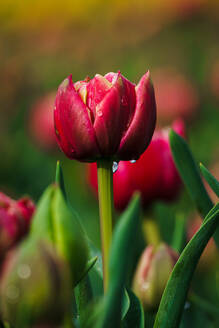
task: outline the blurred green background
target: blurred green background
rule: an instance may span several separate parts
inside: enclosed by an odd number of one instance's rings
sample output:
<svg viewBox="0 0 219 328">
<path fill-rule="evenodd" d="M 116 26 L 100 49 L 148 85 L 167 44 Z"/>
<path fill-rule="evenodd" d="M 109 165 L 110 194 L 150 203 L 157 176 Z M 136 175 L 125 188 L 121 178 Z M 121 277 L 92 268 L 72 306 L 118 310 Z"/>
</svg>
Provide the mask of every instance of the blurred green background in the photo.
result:
<svg viewBox="0 0 219 328">
<path fill-rule="evenodd" d="M 158 1 L 146 2 L 142 0 L 111 1 L 91 0 L 78 1 L 68 0 L 60 1 L 24 0 L 20 1 L 2 0 L 0 8 L 1 33 L 0 38 L 0 67 L 1 75 L 0 104 L 0 149 L 1 153 L 0 170 L 0 186 L 1 190 L 16 198 L 28 193 L 36 202 L 47 185 L 54 180 L 56 160 L 60 159 L 63 167 L 67 190 L 73 206 L 80 214 L 91 237 L 98 243 L 98 215 L 97 202 L 86 183 L 85 165 L 65 158 L 51 138 L 52 102 L 46 111 L 37 110 L 41 101 L 48 93 L 56 91 L 58 86 L 66 76 L 72 73 L 74 81 L 84 79 L 87 75 L 91 77 L 97 73 L 104 74 L 110 71 L 119 71 L 135 83 L 149 67 L 152 78 L 158 76 L 154 81 L 155 89 L 159 89 L 159 71 L 163 74 L 161 80 L 169 79 L 168 74 L 173 71 L 182 76 L 188 83 L 194 92 L 191 108 L 185 116 L 188 140 L 196 159 L 209 167 L 216 167 L 218 159 L 219 87 L 218 74 L 219 68 L 219 41 L 218 36 L 219 26 L 219 1 L 196 0 Z M 177 207 L 182 208 L 188 216 L 192 209 L 192 205 L 185 193 L 179 203 L 172 205 L 159 205 L 158 212 L 167 215 Z M 158 125 L 170 123 L 176 113 L 170 117 L 158 109 Z M 179 86 L 177 92 L 181 93 L 180 103 L 189 97 Z M 175 91 L 171 89 L 167 98 L 174 98 Z M 50 135 L 47 139 L 47 130 Z"/>
</svg>

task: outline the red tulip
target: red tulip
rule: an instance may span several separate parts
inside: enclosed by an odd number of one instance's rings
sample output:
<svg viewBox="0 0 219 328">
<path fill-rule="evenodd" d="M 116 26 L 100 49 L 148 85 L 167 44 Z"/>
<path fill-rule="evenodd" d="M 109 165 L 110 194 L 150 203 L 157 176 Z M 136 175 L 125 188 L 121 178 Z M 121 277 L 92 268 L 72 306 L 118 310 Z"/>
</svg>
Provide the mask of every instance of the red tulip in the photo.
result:
<svg viewBox="0 0 219 328">
<path fill-rule="evenodd" d="M 109 73 L 104 76 L 98 74 L 91 80 L 88 78 L 73 84 L 71 75 L 60 85 L 56 98 L 54 116 L 57 139 L 60 147 L 67 156 L 71 159 L 75 159 L 86 162 L 93 162 L 103 158 L 113 160 L 126 160 L 137 159 L 144 151 L 149 144 L 154 131 L 156 118 L 156 107 L 153 87 L 150 81 L 149 72 L 143 76 L 137 86 L 129 81 L 119 73 Z"/>
<path fill-rule="evenodd" d="M 35 207 L 32 201 L 28 198 L 23 198 L 17 201 L 10 198 L 1 192 L 0 193 L 0 258 L 4 257 L 6 251 L 7 251 L 25 236 L 29 229 L 30 223 Z"/>
<path fill-rule="evenodd" d="M 113 174 L 114 192 L 114 198 L 115 206 L 119 211 L 125 208 L 135 191 L 140 191 L 144 207 L 147 206 L 153 202 L 153 201 L 160 200 L 170 201 L 176 198 L 181 188 L 181 181 L 174 164 L 171 153 L 168 137 L 169 128 L 155 131 L 151 143 L 147 149 L 136 163 L 124 162 L 120 162 L 117 171 Z M 97 173 L 96 164 L 89 164 L 88 171 L 90 184 L 97 194 L 98 187 L 97 184 Z M 180 120 L 174 122 L 172 128 L 180 135 L 184 136 L 184 123 Z"/>
<path fill-rule="evenodd" d="M 196 90 L 192 84 L 185 76 L 178 72 L 174 70 L 168 69 L 161 69 L 153 73 L 155 74 L 153 79 L 155 87 L 157 107 L 158 120 L 162 123 L 167 123 L 171 122 L 179 117 L 189 120 L 193 118 L 197 110 L 198 104 L 198 98 Z"/>
</svg>

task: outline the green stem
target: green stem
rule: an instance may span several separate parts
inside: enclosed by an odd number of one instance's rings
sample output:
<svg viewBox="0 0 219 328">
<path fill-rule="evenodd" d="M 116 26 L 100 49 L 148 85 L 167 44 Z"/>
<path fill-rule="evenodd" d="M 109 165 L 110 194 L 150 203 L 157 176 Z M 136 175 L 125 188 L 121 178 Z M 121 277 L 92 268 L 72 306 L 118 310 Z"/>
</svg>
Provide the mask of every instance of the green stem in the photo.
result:
<svg viewBox="0 0 219 328">
<path fill-rule="evenodd" d="M 111 242 L 112 234 L 112 227 L 113 211 L 114 207 L 113 202 L 113 183 L 112 162 L 110 161 L 102 160 L 97 162 L 98 174 L 98 189 L 99 203 L 100 223 L 101 237 L 102 251 L 103 271 L 104 291 L 106 292 L 108 285 L 108 273 L 109 251 Z"/>
</svg>

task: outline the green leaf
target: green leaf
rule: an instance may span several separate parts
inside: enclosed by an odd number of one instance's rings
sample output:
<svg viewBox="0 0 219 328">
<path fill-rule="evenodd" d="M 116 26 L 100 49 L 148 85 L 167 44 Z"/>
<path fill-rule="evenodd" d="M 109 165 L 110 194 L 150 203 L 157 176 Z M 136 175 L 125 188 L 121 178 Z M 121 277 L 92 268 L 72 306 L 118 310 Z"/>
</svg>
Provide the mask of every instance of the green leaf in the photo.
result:
<svg viewBox="0 0 219 328">
<path fill-rule="evenodd" d="M 203 218 L 204 218 L 213 206 L 214 205 L 211 200 L 205 188 L 200 175 L 199 170 L 194 160 L 191 152 L 185 140 L 173 131 L 170 131 L 170 143 L 174 161 L 181 177 L 184 183 L 191 198 L 194 202 L 198 210 Z M 218 248 L 219 248 L 219 229 L 217 229 L 214 235 L 214 239 Z"/>
<path fill-rule="evenodd" d="M 63 172 L 61 166 L 60 161 L 57 161 L 56 172 L 56 179 L 55 179 L 57 184 L 58 184 L 61 189 L 62 192 L 65 199 L 66 200 L 67 198 L 65 188 L 64 179 Z"/>
<path fill-rule="evenodd" d="M 182 250 L 185 244 L 186 238 L 186 232 L 185 225 L 186 221 L 184 215 L 180 213 L 179 212 L 176 216 L 175 221 L 175 226 L 172 238 L 172 242 L 171 245 L 173 249 L 180 253 Z"/>
<path fill-rule="evenodd" d="M 211 188 L 218 197 L 219 197 L 219 182 L 209 171 L 201 162 L 200 164 L 200 168 L 203 175 L 206 180 Z"/>
<path fill-rule="evenodd" d="M 140 214 L 140 205 L 139 196 L 135 196 L 128 208 L 122 215 L 117 224 L 114 233 L 110 252 L 109 271 L 109 285 L 104 302 L 104 310 L 97 324 L 97 328 L 105 328 L 120 327 L 122 314 L 122 300 L 124 296 L 124 289 L 128 273 L 133 261 L 134 261 L 133 256 L 135 250 L 135 246 L 140 220 L 139 222 Z"/>
<path fill-rule="evenodd" d="M 74 215 L 67 205 L 60 188 L 56 187 L 53 198 L 53 201 L 51 205 L 52 218 L 53 230 L 54 243 L 58 253 L 64 257 L 70 265 L 72 274 L 72 278 L 75 285 L 79 282 L 86 268 L 86 266 L 88 255 L 87 241 L 83 230 L 78 220 L 76 215 Z"/>
<path fill-rule="evenodd" d="M 49 242 L 53 242 L 53 233 L 51 208 L 51 204 L 54 194 L 55 188 L 57 188 L 53 185 L 50 185 L 45 191 L 41 197 L 38 203 L 36 211 L 33 218 L 30 233 L 29 238 L 43 239 L 49 241 Z"/>
<path fill-rule="evenodd" d="M 77 309 L 77 317 L 79 317 L 79 323 L 80 321 L 80 320 L 83 316 L 84 312 L 89 304 L 90 304 L 93 298 L 91 286 L 89 277 L 87 275 L 85 278 L 80 281 L 77 285 L 74 290 L 75 294 L 75 298 Z"/>
<path fill-rule="evenodd" d="M 129 309 L 130 305 L 130 300 L 128 291 L 125 288 L 124 295 L 122 301 L 122 320 L 125 317 Z"/>
<path fill-rule="evenodd" d="M 81 279 L 83 279 L 93 267 L 97 261 L 97 256 L 93 258 L 92 258 L 89 260 L 87 262 L 84 273 L 82 275 Z"/>
<path fill-rule="evenodd" d="M 197 166 L 194 160 L 191 152 L 185 140 L 177 134 L 171 129 L 170 136 L 170 143 L 173 156 L 175 164 L 184 183 L 191 198 L 195 203 L 197 208 L 202 216 L 206 216 L 210 209 L 214 206 L 206 191 L 204 186 Z"/>
<path fill-rule="evenodd" d="M 129 310 L 128 311 L 123 321 L 122 327 L 125 328 L 144 328 L 144 312 L 141 304 L 139 300 L 135 294 L 130 290 L 127 290 L 130 302 Z"/>
<path fill-rule="evenodd" d="M 154 328 L 173 328 L 178 327 L 183 310 L 185 301 L 192 277 L 200 257 L 205 247 L 215 231 L 217 229 L 219 221 L 219 203 L 210 210 L 205 219 L 202 225 L 198 231 L 193 237 L 184 249 L 172 272 L 163 294 L 155 321 Z"/>
</svg>

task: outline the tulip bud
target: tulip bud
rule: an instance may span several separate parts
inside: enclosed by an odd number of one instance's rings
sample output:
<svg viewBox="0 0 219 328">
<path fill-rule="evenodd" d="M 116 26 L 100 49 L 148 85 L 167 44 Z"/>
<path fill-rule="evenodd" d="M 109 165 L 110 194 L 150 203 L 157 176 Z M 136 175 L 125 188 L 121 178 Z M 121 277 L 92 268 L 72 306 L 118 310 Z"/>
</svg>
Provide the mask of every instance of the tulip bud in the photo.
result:
<svg viewBox="0 0 219 328">
<path fill-rule="evenodd" d="M 178 258 L 178 254 L 165 244 L 163 243 L 156 247 L 151 245 L 146 248 L 141 256 L 134 276 L 133 285 L 133 289 L 136 294 L 140 299 L 145 310 L 150 309 L 148 310 L 157 308 L 159 304 L 164 290 L 167 282 L 174 266 Z"/>
<path fill-rule="evenodd" d="M 156 107 L 153 87 L 149 77 L 149 72 L 143 76 L 137 86 L 129 81 L 119 73 L 109 73 L 104 76 L 98 74 L 92 79 L 87 78 L 83 81 L 80 81 L 73 84 L 71 75 L 60 85 L 56 98 L 54 115 L 55 125 L 55 129 L 59 146 L 70 159 L 75 159 L 86 162 L 95 162 L 99 159 L 122 160 L 130 160 L 139 158 L 150 142 L 152 136 L 154 131 L 156 118 Z"/>
<path fill-rule="evenodd" d="M 47 240 L 56 250 L 58 255 L 64 259 L 69 264 L 71 272 L 71 277 L 74 285 L 76 285 L 85 272 L 88 258 L 88 248 L 85 234 L 77 218 L 75 213 L 70 210 L 64 198 L 60 188 L 56 185 L 51 185 L 46 189 L 39 202 L 31 228 L 30 237 L 39 240 Z"/>
<path fill-rule="evenodd" d="M 136 163 L 125 162 L 120 162 L 117 171 L 113 174 L 114 194 L 114 199 L 115 207 L 119 210 L 123 210 L 127 205 L 135 191 L 140 191 L 143 205 L 145 208 L 153 202 L 158 200 L 171 201 L 177 197 L 181 189 L 182 184 L 174 163 L 170 149 L 168 133 L 169 133 L 169 128 L 164 128 L 162 129 L 157 129 L 154 134 L 151 143 L 147 149 Z M 96 164 L 89 164 L 88 169 L 89 181 L 92 188 L 96 193 L 98 189 L 97 182 L 97 173 Z M 185 129 L 183 121 L 177 120 L 173 123 L 172 128 L 183 137 L 185 134 Z"/>
<path fill-rule="evenodd" d="M 28 240 L 28 242 L 24 242 L 14 253 L 10 258 L 5 268 L 1 279 L 0 294 L 0 305 L 1 317 L 15 327 L 31 327 L 35 324 L 60 324 L 65 316 L 70 311 L 71 297 L 71 281 L 67 265 L 57 255 L 54 250 L 46 244 L 33 242 Z"/>
<path fill-rule="evenodd" d="M 28 198 L 23 198 L 17 201 L 10 198 L 4 194 L 0 192 L 0 259 L 4 258 L 6 252 L 23 238 L 27 233 L 29 229 L 30 223 L 35 207 L 32 201 Z"/>
</svg>

